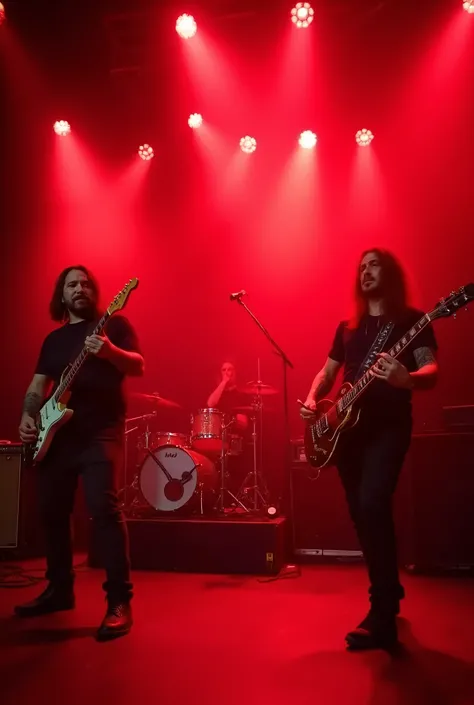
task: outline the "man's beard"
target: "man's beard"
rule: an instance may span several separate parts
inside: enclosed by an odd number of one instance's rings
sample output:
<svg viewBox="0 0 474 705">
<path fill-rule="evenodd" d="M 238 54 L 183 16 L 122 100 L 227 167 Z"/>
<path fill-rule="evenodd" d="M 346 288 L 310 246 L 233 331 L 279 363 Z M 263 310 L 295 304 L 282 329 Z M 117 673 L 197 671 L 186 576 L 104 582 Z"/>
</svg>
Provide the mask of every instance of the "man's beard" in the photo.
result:
<svg viewBox="0 0 474 705">
<path fill-rule="evenodd" d="M 366 290 L 361 286 L 361 291 L 362 295 L 366 300 L 383 298 L 383 288 L 380 282 L 374 287 Z"/>
<path fill-rule="evenodd" d="M 97 307 L 94 301 L 85 298 L 78 300 L 74 301 L 67 306 L 69 312 L 73 313 L 74 315 L 87 320 L 94 320 L 97 316 Z"/>
</svg>

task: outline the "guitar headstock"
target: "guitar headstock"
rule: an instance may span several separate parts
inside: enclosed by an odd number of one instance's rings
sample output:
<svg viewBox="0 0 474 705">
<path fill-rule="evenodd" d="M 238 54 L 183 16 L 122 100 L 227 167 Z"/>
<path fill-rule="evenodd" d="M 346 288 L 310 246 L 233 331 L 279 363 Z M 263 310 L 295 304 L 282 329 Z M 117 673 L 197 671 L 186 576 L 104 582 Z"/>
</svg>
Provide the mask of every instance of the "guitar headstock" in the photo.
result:
<svg viewBox="0 0 474 705">
<path fill-rule="evenodd" d="M 446 298 L 441 300 L 429 315 L 430 319 L 445 317 L 455 316 L 458 310 L 465 306 L 469 303 L 474 300 L 474 283 L 470 283 L 453 292 Z"/>
<path fill-rule="evenodd" d="M 107 310 L 108 314 L 111 315 L 117 311 L 119 311 L 124 308 L 130 294 L 134 289 L 138 287 L 139 282 L 138 278 L 133 278 L 127 283 L 121 291 L 117 294 L 112 302 L 109 306 Z"/>
</svg>

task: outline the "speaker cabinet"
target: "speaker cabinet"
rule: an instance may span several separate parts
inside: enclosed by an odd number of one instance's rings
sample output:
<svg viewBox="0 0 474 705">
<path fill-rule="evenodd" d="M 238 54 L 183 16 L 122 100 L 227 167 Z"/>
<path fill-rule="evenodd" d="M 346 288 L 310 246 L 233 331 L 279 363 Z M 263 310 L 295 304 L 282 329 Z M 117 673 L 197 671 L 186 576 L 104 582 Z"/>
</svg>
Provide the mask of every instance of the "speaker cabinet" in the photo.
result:
<svg viewBox="0 0 474 705">
<path fill-rule="evenodd" d="M 297 462 L 292 466 L 291 473 L 292 502 L 293 506 L 293 545 L 296 556 L 348 556 L 361 557 L 361 550 L 349 514 L 343 489 L 336 468 L 332 467 L 323 469 L 317 478 L 317 472 L 304 462 Z"/>
<path fill-rule="evenodd" d="M 437 433 L 414 436 L 400 483 L 396 506 L 396 517 L 400 532 L 400 558 L 404 564 L 410 564 L 416 569 L 423 570 L 438 569 L 453 570 L 457 568 L 474 569 L 474 433 Z"/>
<path fill-rule="evenodd" d="M 17 548 L 19 543 L 20 515 L 20 502 L 22 459 L 22 444 L 1 444 L 0 449 L 0 549 Z"/>
</svg>

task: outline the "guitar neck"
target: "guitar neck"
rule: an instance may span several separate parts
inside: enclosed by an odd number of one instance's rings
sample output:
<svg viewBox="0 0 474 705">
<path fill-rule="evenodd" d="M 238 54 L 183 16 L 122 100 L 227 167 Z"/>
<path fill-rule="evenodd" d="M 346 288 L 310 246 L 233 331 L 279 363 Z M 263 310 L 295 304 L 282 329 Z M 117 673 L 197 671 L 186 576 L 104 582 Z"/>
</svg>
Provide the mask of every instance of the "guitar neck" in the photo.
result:
<svg viewBox="0 0 474 705">
<path fill-rule="evenodd" d="M 54 394 L 55 401 L 58 402 L 66 391 L 68 391 L 81 367 L 88 356 L 88 353 L 84 347 L 70 367 L 67 373 L 61 382 Z M 107 310 L 97 324 L 91 334 L 92 335 L 98 335 L 102 332 L 105 325 L 110 316 L 109 312 Z"/>
<path fill-rule="evenodd" d="M 367 371 L 352 388 L 350 391 L 343 395 L 337 403 L 339 413 L 343 412 L 353 405 L 356 400 L 363 394 L 365 390 L 375 377 Z M 391 357 L 396 358 L 403 352 L 423 329 L 430 323 L 431 319 L 429 315 L 425 314 L 388 352 Z"/>
</svg>

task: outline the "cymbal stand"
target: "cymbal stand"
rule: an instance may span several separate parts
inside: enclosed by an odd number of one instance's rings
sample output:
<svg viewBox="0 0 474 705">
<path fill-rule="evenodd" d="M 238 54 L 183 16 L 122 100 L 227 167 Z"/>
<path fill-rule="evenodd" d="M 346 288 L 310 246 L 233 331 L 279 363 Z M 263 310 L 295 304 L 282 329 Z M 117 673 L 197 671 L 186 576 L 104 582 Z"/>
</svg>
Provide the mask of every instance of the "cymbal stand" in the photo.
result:
<svg viewBox="0 0 474 705">
<path fill-rule="evenodd" d="M 246 512 L 249 512 L 249 510 L 242 501 L 231 492 L 225 485 L 225 480 L 227 465 L 227 454 L 226 450 L 227 440 L 227 429 L 235 423 L 235 418 L 232 418 L 226 425 L 224 421 L 221 428 L 222 428 L 222 444 L 220 456 L 220 486 L 218 499 L 215 508 L 218 512 L 223 513 L 225 512 L 225 496 L 227 495 Z"/>
<path fill-rule="evenodd" d="M 147 451 L 149 447 L 149 440 L 151 433 L 149 426 L 149 421 L 156 416 L 156 412 L 139 416 L 127 420 L 127 423 L 138 423 L 132 428 L 125 430 L 124 457 L 124 484 L 123 488 L 119 490 L 118 495 L 119 499 L 123 493 L 123 500 L 119 505 L 122 510 L 129 512 L 134 508 L 142 506 L 139 499 L 139 479 L 138 468 L 141 466 L 139 462 L 136 463 L 135 468 L 136 470 L 131 483 L 127 485 L 128 453 L 128 438 L 129 434 L 139 429 L 141 421 L 146 421 L 146 428 L 144 433 L 145 439 L 145 443 L 144 447 Z M 129 500 L 129 494 L 133 489 L 133 498 L 131 504 Z"/>
<path fill-rule="evenodd" d="M 262 436 L 261 438 L 263 404 L 261 395 L 257 393 L 252 404 L 254 411 L 251 418 L 252 426 L 253 468 L 247 475 L 244 480 L 238 493 L 238 497 L 246 498 L 251 497 L 251 511 L 257 512 L 268 507 L 268 490 L 262 474 Z M 258 426 L 260 430 L 260 440 L 258 433 Z M 257 419 L 259 423 L 257 428 Z"/>
</svg>

